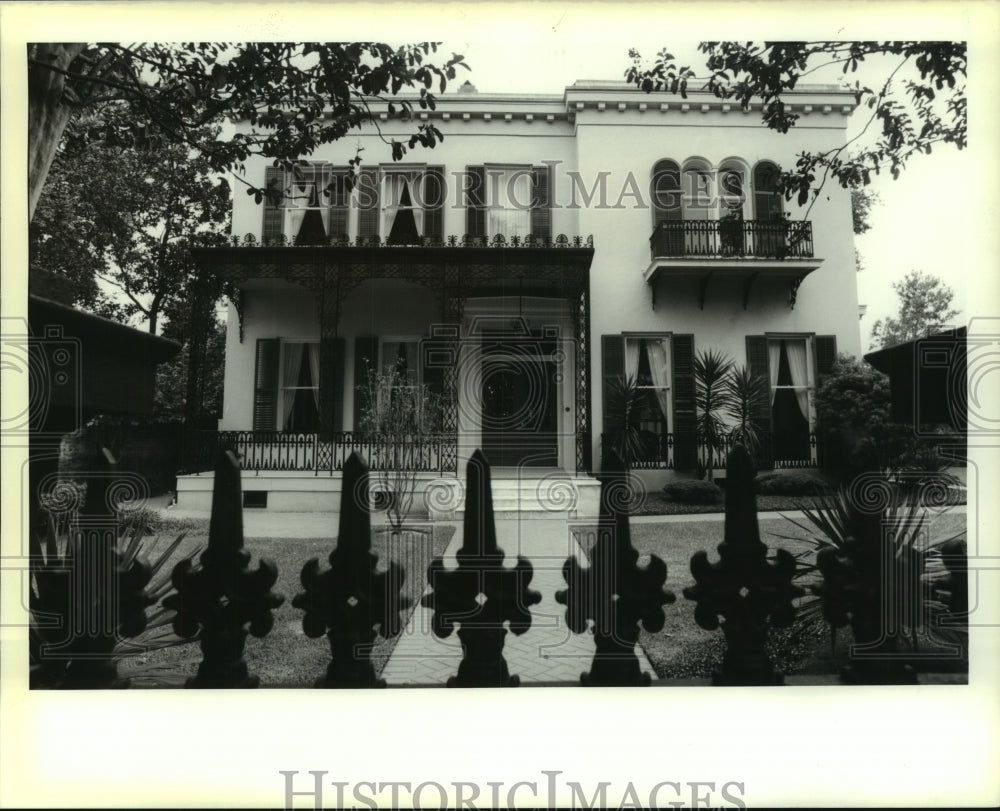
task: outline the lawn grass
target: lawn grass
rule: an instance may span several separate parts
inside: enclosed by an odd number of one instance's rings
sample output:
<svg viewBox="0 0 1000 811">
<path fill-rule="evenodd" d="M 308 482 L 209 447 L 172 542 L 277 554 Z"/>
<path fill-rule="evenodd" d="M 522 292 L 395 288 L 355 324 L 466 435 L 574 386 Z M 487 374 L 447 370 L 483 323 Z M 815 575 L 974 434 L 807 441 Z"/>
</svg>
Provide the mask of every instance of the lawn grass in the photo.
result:
<svg viewBox="0 0 1000 811">
<path fill-rule="evenodd" d="M 657 554 L 668 566 L 666 587 L 676 595 L 676 602 L 664 606 L 665 624 L 661 632 L 653 633 L 641 630 L 639 640 L 659 679 L 708 677 L 721 662 L 725 647 L 722 631 L 704 631 L 694 621 L 694 603 L 684 598 L 682 589 L 695 583 L 690 571 L 690 559 L 699 549 L 708 552 L 710 561 L 718 560 L 717 546 L 723 539 L 723 521 L 713 520 L 632 524 L 631 530 L 633 546 L 640 552 L 639 566 L 645 565 L 650 554 Z M 831 648 L 831 633 L 825 623 L 818 622 L 803 630 L 773 628 L 769 640 L 769 652 L 777 668 L 785 673 L 832 674 L 847 660 L 852 639 L 848 628 L 838 631 L 836 647 Z M 814 549 L 804 539 L 809 535 L 787 519 L 767 518 L 759 521 L 761 538 L 771 551 L 781 547 L 794 554 L 805 553 L 810 560 Z M 945 514 L 936 519 L 932 528 L 933 538 L 948 537 L 962 528 L 965 522 L 965 514 Z"/>
<path fill-rule="evenodd" d="M 324 674 L 330 659 L 329 645 L 325 636 L 313 640 L 304 635 L 302 628 L 303 611 L 291 606 L 292 598 L 302 590 L 299 578 L 305 562 L 317 557 L 323 569 L 329 567 L 328 556 L 335 546 L 335 540 L 317 539 L 250 538 L 245 541 L 245 549 L 252 554 L 250 568 L 255 570 L 261 557 L 270 558 L 278 567 L 278 579 L 272 590 L 285 596 L 285 601 L 274 612 L 274 626 L 270 633 L 260 639 L 248 636 L 245 657 L 250 673 L 259 676 L 262 687 L 309 687 Z M 410 601 L 410 606 L 402 613 L 404 627 L 426 586 L 426 569 L 432 558 L 443 554 L 455 530 L 453 526 L 435 526 L 432 533 L 406 532 L 399 538 L 390 538 L 384 529 L 372 530 L 372 551 L 379 555 L 378 571 L 385 570 L 390 559 L 403 565 L 406 575 L 402 592 Z M 135 682 L 137 686 L 182 686 L 185 678 L 194 674 L 201 659 L 199 643 L 192 643 L 153 652 L 122 664 L 119 669 L 123 676 L 138 666 L 156 666 L 156 674 Z M 398 638 L 388 639 L 378 637 L 372 652 L 372 658 L 377 674 L 383 669 Z M 204 527 L 198 525 L 186 538 L 175 554 L 177 561 L 197 546 L 205 548 L 207 541 Z"/>
</svg>

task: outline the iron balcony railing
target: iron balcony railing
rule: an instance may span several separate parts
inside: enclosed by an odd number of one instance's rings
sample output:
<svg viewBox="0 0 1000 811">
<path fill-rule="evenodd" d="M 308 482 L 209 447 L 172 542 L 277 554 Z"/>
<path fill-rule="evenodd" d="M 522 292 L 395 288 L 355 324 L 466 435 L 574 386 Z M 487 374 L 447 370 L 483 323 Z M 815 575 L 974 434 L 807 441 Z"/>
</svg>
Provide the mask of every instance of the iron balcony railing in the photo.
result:
<svg viewBox="0 0 1000 811">
<path fill-rule="evenodd" d="M 813 258 L 812 226 L 810 221 L 767 221 L 724 219 L 720 220 L 688 220 L 665 221 L 658 224 L 650 238 L 652 259 L 697 257 L 714 258 Z"/>
<path fill-rule="evenodd" d="M 199 436 L 186 465 L 186 472 L 195 473 L 212 470 L 220 451 L 232 451 L 238 458 L 242 470 L 249 472 L 297 471 L 330 474 L 341 471 L 350 454 L 357 450 L 371 470 L 400 469 L 443 474 L 457 472 L 457 441 L 454 435 L 437 434 L 416 436 L 403 439 L 383 437 L 357 432 L 336 432 L 328 436 L 315 433 L 301 433 L 278 431 L 203 431 Z"/>
</svg>

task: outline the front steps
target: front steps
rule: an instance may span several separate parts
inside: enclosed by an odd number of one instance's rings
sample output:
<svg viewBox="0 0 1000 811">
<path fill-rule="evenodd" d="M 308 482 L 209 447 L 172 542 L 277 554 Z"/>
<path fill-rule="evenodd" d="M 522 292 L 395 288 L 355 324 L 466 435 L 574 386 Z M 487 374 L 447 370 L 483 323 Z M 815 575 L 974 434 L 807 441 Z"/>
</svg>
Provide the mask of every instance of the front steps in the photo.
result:
<svg viewBox="0 0 1000 811">
<path fill-rule="evenodd" d="M 598 512 L 600 485 L 595 478 L 554 469 L 494 469 L 492 473 L 493 507 L 497 518 L 513 518 L 529 515 L 534 518 L 595 518 Z M 293 514 L 306 512 L 339 513 L 343 495 L 341 491 L 342 479 L 340 473 L 315 475 L 310 472 L 244 472 L 241 478 L 245 508 Z M 411 515 L 426 515 L 435 520 L 460 520 L 464 515 L 464 479 L 423 472 L 418 477 Z M 207 473 L 179 476 L 177 482 L 177 508 L 186 513 L 210 513 L 214 475 Z M 371 490 L 377 490 L 378 474 L 371 474 Z"/>
</svg>

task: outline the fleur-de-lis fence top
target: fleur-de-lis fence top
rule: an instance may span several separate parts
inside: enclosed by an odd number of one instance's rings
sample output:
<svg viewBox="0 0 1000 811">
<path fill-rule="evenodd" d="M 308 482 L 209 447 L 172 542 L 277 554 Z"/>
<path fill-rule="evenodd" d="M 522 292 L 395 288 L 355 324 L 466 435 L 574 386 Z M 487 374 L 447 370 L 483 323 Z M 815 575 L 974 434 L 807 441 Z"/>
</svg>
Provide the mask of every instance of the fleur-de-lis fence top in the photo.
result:
<svg viewBox="0 0 1000 811">
<path fill-rule="evenodd" d="M 369 470 L 355 451 L 344 464 L 338 543 L 329 556 L 330 568 L 321 572 L 318 558 L 311 559 L 302 569 L 301 580 L 304 591 L 293 599 L 293 606 L 304 611 L 303 628 L 307 636 L 315 638 L 327 633 L 331 644 L 332 658 L 325 685 L 382 685 L 375 678 L 369 660 L 369 650 L 377 631 L 387 638 L 394 636 L 401 630 L 400 612 L 410 606 L 410 599 L 401 594 L 406 572 L 396 561 L 390 562 L 387 571 L 377 572 L 378 555 L 371 551 L 371 531 L 369 495 Z"/>
<path fill-rule="evenodd" d="M 720 616 L 727 643 L 727 653 L 723 665 L 723 681 L 730 684 L 767 682 L 780 683 L 781 677 L 773 672 L 764 650 L 768 624 L 778 627 L 789 627 L 795 620 L 794 600 L 805 592 L 791 583 L 796 571 L 795 557 L 785 549 L 777 549 L 772 562 L 767 559 L 768 548 L 760 539 L 754 488 L 754 470 L 751 457 L 743 445 L 737 444 L 727 457 L 727 468 L 724 540 L 718 545 L 719 561 L 711 564 L 705 551 L 696 552 L 691 558 L 691 572 L 696 582 L 683 590 L 685 598 L 696 601 L 695 620 L 705 630 L 715 630 L 720 627 Z"/>
<path fill-rule="evenodd" d="M 208 545 L 195 567 L 190 560 L 182 560 L 173 570 L 171 578 L 177 593 L 163 600 L 164 607 L 176 611 L 172 626 L 179 636 L 189 638 L 200 632 L 204 659 L 198 675 L 191 682 L 192 686 L 256 686 L 256 679 L 247 677 L 245 664 L 242 659 L 247 630 L 256 637 L 264 637 L 273 627 L 273 610 L 283 603 L 285 597 L 270 590 L 277 580 L 277 567 L 271 560 L 262 558 L 256 570 L 248 568 L 251 556 L 243 547 L 242 500 L 239 463 L 231 452 L 220 453 L 215 473 Z"/>
<path fill-rule="evenodd" d="M 557 601 L 567 606 L 566 618 L 569 629 L 578 634 L 587 629 L 588 619 L 595 622 L 595 633 L 611 633 L 620 625 L 634 624 L 641 621 L 645 630 L 655 632 L 661 630 L 665 620 L 662 605 L 675 602 L 676 596 L 663 588 L 668 574 L 667 566 L 659 556 L 651 555 L 648 564 L 641 569 L 637 564 L 639 553 L 632 544 L 628 511 L 633 493 L 629 478 L 621 461 L 612 451 L 606 457 L 602 479 L 596 542 L 590 554 L 590 566 L 582 567 L 574 556 L 569 558 L 563 564 L 563 576 L 569 587 L 555 594 Z"/>
<path fill-rule="evenodd" d="M 422 598 L 422 605 L 433 610 L 432 630 L 439 637 L 449 637 L 458 623 L 465 654 L 456 683 L 501 685 L 512 683 L 502 656 L 503 639 L 507 629 L 518 635 L 525 633 L 531 626 L 530 606 L 540 602 L 542 594 L 529 588 L 533 573 L 532 563 L 519 554 L 515 568 L 504 568 L 505 552 L 498 547 L 493 507 L 489 464 L 480 450 L 476 450 L 468 462 L 463 544 L 456 554 L 457 568 L 446 571 L 442 557 L 435 558 L 428 567 L 427 578 L 433 590 Z"/>
<path fill-rule="evenodd" d="M 639 662 L 634 652 L 640 621 L 645 630 L 655 633 L 662 630 L 665 620 L 663 605 L 673 603 L 676 596 L 664 587 L 668 572 L 664 560 L 652 554 L 648 564 L 641 569 L 637 564 L 639 553 L 632 545 L 628 512 L 633 493 L 629 478 L 620 459 L 610 451 L 605 460 L 596 542 L 590 554 L 589 566 L 581 566 L 575 557 L 568 558 L 563 564 L 563 576 L 568 588 L 556 593 L 556 601 L 567 606 L 566 621 L 571 631 L 578 634 L 588 629 L 588 620 L 593 622 L 596 650 L 592 671 L 581 676 L 584 683 L 613 685 L 648 684 L 650 679 L 640 676 Z"/>
</svg>

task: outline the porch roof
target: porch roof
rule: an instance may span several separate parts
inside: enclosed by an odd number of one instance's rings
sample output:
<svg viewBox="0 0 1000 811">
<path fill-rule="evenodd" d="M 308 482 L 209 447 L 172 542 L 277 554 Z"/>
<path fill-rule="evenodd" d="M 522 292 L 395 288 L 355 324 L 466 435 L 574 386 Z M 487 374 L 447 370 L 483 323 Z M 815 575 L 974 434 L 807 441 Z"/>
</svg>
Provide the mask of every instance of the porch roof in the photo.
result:
<svg viewBox="0 0 1000 811">
<path fill-rule="evenodd" d="M 370 278 L 400 278 L 434 286 L 473 288 L 505 279 L 523 279 L 577 290 L 585 285 L 594 254 L 592 238 L 560 236 L 552 243 L 524 242 L 499 236 L 487 243 L 483 240 L 460 240 L 452 236 L 444 243 L 405 245 L 338 243 L 315 245 L 260 244 L 251 236 L 222 247 L 201 247 L 192 250 L 193 257 L 199 265 L 237 283 L 256 278 L 279 278 L 313 287 L 332 281 L 350 286 Z"/>
</svg>

